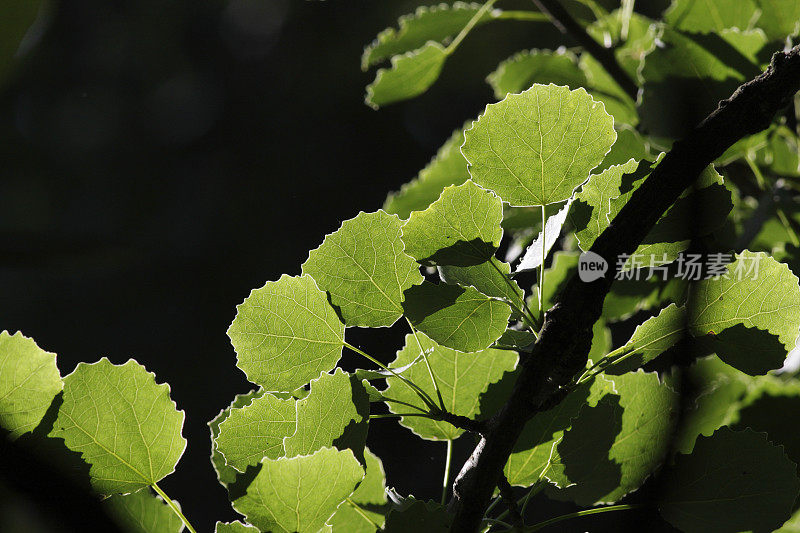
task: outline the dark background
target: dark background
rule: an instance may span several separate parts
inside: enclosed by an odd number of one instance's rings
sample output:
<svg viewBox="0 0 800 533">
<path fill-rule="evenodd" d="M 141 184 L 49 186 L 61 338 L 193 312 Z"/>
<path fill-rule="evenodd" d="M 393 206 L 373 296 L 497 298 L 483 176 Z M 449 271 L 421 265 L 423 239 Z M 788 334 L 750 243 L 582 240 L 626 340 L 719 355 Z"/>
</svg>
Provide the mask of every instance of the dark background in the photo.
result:
<svg viewBox="0 0 800 533">
<path fill-rule="evenodd" d="M 363 104 L 364 87 L 375 75 L 360 72 L 360 53 L 378 32 L 423 2 L 359 0 L 303 1 L 299 0 L 161 1 L 67 1 L 54 8 L 43 33 L 0 94 L 0 330 L 20 331 L 55 353 L 63 376 L 80 361 L 92 362 L 105 355 L 118 364 L 132 356 L 172 387 L 172 399 L 187 413 L 184 434 L 190 444 L 175 473 L 161 484 L 201 531 L 210 531 L 214 521 L 236 518 L 209 462 L 210 443 L 206 424 L 240 392 L 250 390 L 225 332 L 248 291 L 287 273 L 296 275 L 308 252 L 345 219 L 380 208 L 386 194 L 415 175 L 455 127 L 476 116 L 492 98 L 483 78 L 503 59 L 521 48 L 556 47 L 566 41 L 548 24 L 504 22 L 478 28 L 447 63 L 440 81 L 422 98 L 375 112 Z M 402 493 L 438 499 L 445 444 L 421 442 L 391 421 L 374 421 L 368 445 L 385 460 L 389 484 Z M 348 330 L 348 340 L 387 362 L 392 360 L 405 332 L 398 328 L 368 331 Z M 643 519 L 642 513 L 614 513 L 601 518 L 591 530 L 615 530 Z M 584 531 L 589 522 L 576 521 L 558 529 Z M 545 516 L 573 509 L 569 505 L 551 504 Z M 471 443 L 458 442 L 456 458 L 462 461 Z M 666 2 L 648 5 L 656 14 Z M 343 365 L 350 368 L 356 359 L 346 356 Z"/>
</svg>

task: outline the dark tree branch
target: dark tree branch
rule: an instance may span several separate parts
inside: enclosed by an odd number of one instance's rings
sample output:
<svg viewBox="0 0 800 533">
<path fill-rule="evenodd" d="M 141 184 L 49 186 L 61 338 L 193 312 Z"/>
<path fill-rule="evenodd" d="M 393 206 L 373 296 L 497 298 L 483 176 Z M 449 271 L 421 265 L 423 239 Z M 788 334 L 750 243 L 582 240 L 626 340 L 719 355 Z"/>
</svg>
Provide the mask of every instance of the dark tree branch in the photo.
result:
<svg viewBox="0 0 800 533">
<path fill-rule="evenodd" d="M 508 509 L 510 518 L 510 523 L 515 526 L 520 527 L 524 527 L 524 521 L 514 496 L 513 489 L 505 475 L 501 474 L 498 484 L 498 488 L 502 499 Z"/>
<path fill-rule="evenodd" d="M 577 22 L 557 0 L 533 0 L 541 12 L 547 15 L 558 30 L 573 37 L 585 50 L 601 64 L 608 73 L 631 98 L 636 102 L 638 94 L 638 86 L 634 81 L 621 67 L 615 58 L 613 50 L 603 46 L 587 33 L 581 24 Z"/>
<path fill-rule="evenodd" d="M 451 508 L 455 515 L 451 531 L 461 533 L 476 531 L 505 464 L 526 422 L 537 413 L 555 404 L 574 375 L 585 368 L 592 337 L 592 326 L 600 316 L 604 299 L 618 270 L 616 258 L 622 254 L 632 254 L 661 215 L 696 178 L 710 164 L 739 139 L 766 129 L 800 87 L 800 45 L 787 52 L 775 53 L 766 72 L 740 87 L 684 139 L 678 141 L 637 190 L 608 227 L 597 239 L 591 249 L 609 262 L 608 276 L 590 283 L 581 282 L 575 275 L 567 284 L 555 306 L 547 312 L 543 326 L 531 354 L 522 361 L 519 377 L 508 401 L 496 415 L 487 421 L 484 435 L 455 480 Z"/>
<path fill-rule="evenodd" d="M 443 412 L 438 415 L 439 420 L 447 422 L 456 427 L 479 435 L 483 435 L 485 428 L 485 423 L 482 421 L 472 419 L 461 415 L 457 415 L 449 412 Z"/>
</svg>

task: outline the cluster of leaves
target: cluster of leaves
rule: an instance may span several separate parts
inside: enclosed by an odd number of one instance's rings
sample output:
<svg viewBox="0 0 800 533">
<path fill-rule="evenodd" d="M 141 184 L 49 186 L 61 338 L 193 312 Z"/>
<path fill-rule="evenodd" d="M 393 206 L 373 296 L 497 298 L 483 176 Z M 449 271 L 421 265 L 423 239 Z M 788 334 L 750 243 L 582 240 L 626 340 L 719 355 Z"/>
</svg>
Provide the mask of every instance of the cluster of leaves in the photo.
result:
<svg viewBox="0 0 800 533">
<path fill-rule="evenodd" d="M 631 1 L 608 13 L 598 6 L 586 32 L 612 46 L 617 63 L 642 88 L 636 100 L 591 55 L 563 50 L 520 51 L 487 77 L 499 101 L 454 134 L 420 175 L 387 199 L 384 209 L 351 217 L 312 251 L 297 276 L 285 275 L 250 292 L 228 330 L 240 368 L 257 388 L 238 397 L 210 423 L 213 467 L 244 522 L 217 525 L 217 531 L 445 531 L 450 527 L 446 504 L 452 442 L 503 406 L 524 356 L 565 281 L 575 275 L 579 257 L 606 228 L 661 160 L 657 153 L 741 83 L 762 69 L 770 51 L 799 30 L 800 6 L 795 0 L 718 0 L 702 3 L 676 0 L 660 21 L 634 13 Z M 784 419 L 800 409 L 800 382 L 789 372 L 776 376 L 800 331 L 798 210 L 790 206 L 800 165 L 794 108 L 764 133 L 738 143 L 704 173 L 659 220 L 637 251 L 660 261 L 626 267 L 665 267 L 673 277 L 616 280 L 596 327 L 586 372 L 575 378 L 563 402 L 529 420 L 503 471 L 510 485 L 527 488 L 518 506 L 522 512 L 533 496 L 569 501 L 585 507 L 615 504 L 653 478 L 662 517 L 683 531 L 738 530 L 799 530 L 800 443 Z M 181 433 L 184 416 L 169 397 L 169 390 L 136 362 L 82 364 L 62 380 L 54 357 L 20 334 L 0 334 L 0 423 L 14 439 L 38 426 L 53 402 L 59 407 L 50 436 L 83 457 L 94 488 L 130 531 L 195 531 L 158 483 L 173 471 L 186 445 Z M 434 83 L 446 60 L 475 26 L 508 20 L 543 22 L 543 13 L 501 10 L 490 0 L 482 5 L 458 3 L 421 8 L 378 36 L 361 58 L 364 69 L 390 59 L 367 90 L 367 103 L 376 107 L 417 96 Z M 371 418 L 393 418 L 422 439 L 448 442 L 442 502 L 423 501 L 387 490 L 382 461 L 365 446 Z M 401 320 L 409 325 L 405 343 L 388 365 L 346 341 L 347 328 L 384 328 Z M 691 281 L 674 276 L 681 252 L 734 252 L 724 275 Z M 509 530 L 509 511 L 501 512 L 486 510 L 485 531 Z M 359 354 L 367 365 L 351 373 L 336 367 L 345 349 Z M 695 112 L 691 117 L 674 113 L 675 97 Z M 745 264 L 759 262 L 757 277 L 739 276 Z M 520 283 L 531 270 L 538 273 L 536 285 Z M 623 510 L 635 505 L 625 503 L 591 510 Z M 371 411 L 382 402 L 389 413 Z"/>
</svg>

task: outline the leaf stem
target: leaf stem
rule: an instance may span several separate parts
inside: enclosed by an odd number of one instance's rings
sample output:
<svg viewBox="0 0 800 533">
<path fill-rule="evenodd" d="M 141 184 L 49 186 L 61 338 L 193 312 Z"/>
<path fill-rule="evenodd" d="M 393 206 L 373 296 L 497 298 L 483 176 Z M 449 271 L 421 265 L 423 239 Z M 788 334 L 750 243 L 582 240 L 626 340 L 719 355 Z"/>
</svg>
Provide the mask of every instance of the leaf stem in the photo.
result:
<svg viewBox="0 0 800 533">
<path fill-rule="evenodd" d="M 445 54 L 449 55 L 453 53 L 467 35 L 493 5 L 497 0 L 488 0 L 467 23 L 445 50 Z"/>
<path fill-rule="evenodd" d="M 435 410 L 439 409 L 430 397 L 415 384 L 413 382 L 398 374 L 395 371 L 360 349 L 344 341 L 343 343 L 345 347 L 361 355 L 391 374 L 399 379 L 413 390 L 428 407 Z"/>
<path fill-rule="evenodd" d="M 543 13 L 535 11 L 521 10 L 509 10 L 507 11 L 502 11 L 494 18 L 497 20 L 510 20 L 523 21 L 542 22 L 546 22 L 550 19 Z"/>
<path fill-rule="evenodd" d="M 197 533 L 191 524 L 181 511 L 177 504 L 171 500 L 168 496 L 157 484 L 158 483 L 153 483 L 151 486 L 155 491 L 168 505 L 172 510 L 181 520 L 189 532 L 193 533 Z"/>
<path fill-rule="evenodd" d="M 404 417 L 420 417 L 429 418 L 433 420 L 439 420 L 429 413 L 386 413 L 384 414 L 370 414 L 369 417 L 371 419 L 399 418 Z"/>
<path fill-rule="evenodd" d="M 428 360 L 427 355 L 424 350 L 418 336 L 417 331 L 409 319 L 405 317 L 410 328 L 420 349 L 420 354 L 425 361 L 433 386 L 438 398 L 441 410 L 446 411 L 447 410 L 444 403 L 437 380 Z"/>
<path fill-rule="evenodd" d="M 546 239 L 546 209 L 544 205 L 541 206 L 542 222 L 542 255 L 540 269 L 538 293 L 539 301 L 539 313 L 541 317 L 544 317 L 543 299 L 544 281 L 544 272 L 546 253 L 547 246 Z"/>
<path fill-rule="evenodd" d="M 411 408 L 419 410 L 419 411 L 427 413 L 425 410 L 420 407 L 406 402 L 383 396 L 382 398 L 384 402 L 390 402 L 399 404 L 404 405 Z"/>
<path fill-rule="evenodd" d="M 538 333 L 535 328 L 535 321 L 525 299 L 524 291 L 523 293 L 522 302 L 522 308 L 516 305 L 512 300 L 508 299 L 507 301 L 520 315 L 525 323 L 536 339 L 538 339 Z M 516 292 L 514 283 L 508 274 L 504 273 L 497 265 L 493 257 L 489 262 L 493 267 L 502 277 L 513 293 Z"/>
<path fill-rule="evenodd" d="M 611 506 L 601 507 L 574 512 L 559 516 L 546 520 L 525 528 L 520 531 L 527 533 L 538 531 L 549 525 L 570 519 L 590 515 L 625 510 L 642 508 L 645 504 L 623 504 Z"/>
<path fill-rule="evenodd" d="M 346 502 L 353 507 L 354 510 L 378 531 L 382 530 L 381 526 L 370 518 L 363 509 L 350 498 L 346 498 Z"/>
<path fill-rule="evenodd" d="M 446 504 L 449 482 L 452 458 L 453 440 L 448 438 L 447 442 L 447 446 L 445 466 L 442 487 L 441 504 L 444 505 Z"/>
<path fill-rule="evenodd" d="M 621 19 L 622 17 L 621 24 L 620 37 L 622 41 L 627 41 L 629 29 L 634 7 L 635 0 L 622 0 Z"/>
</svg>

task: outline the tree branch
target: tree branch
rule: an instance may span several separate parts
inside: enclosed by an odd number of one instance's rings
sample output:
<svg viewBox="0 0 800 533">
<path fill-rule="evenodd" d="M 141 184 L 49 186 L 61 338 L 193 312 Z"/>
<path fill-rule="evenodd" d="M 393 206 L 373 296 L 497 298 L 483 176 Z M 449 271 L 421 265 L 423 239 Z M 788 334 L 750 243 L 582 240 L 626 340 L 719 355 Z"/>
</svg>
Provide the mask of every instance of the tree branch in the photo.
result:
<svg viewBox="0 0 800 533">
<path fill-rule="evenodd" d="M 508 509 L 511 522 L 515 527 L 524 527 L 524 522 L 523 517 L 517 505 L 517 502 L 514 496 L 513 489 L 505 475 L 501 475 L 498 483 L 498 487 L 501 497 Z"/>
<path fill-rule="evenodd" d="M 480 435 L 484 434 L 485 428 L 485 423 L 480 420 L 475 420 L 461 415 L 457 415 L 449 412 L 442 412 L 438 414 L 438 418 L 441 420 L 449 423 L 455 427 Z"/>
<path fill-rule="evenodd" d="M 587 33 L 581 24 L 577 22 L 557 0 L 533 0 L 541 12 L 547 15 L 559 31 L 572 37 L 593 57 L 601 64 L 608 73 L 635 102 L 638 96 L 638 86 L 634 81 L 621 67 L 615 58 L 613 50 L 603 46 Z"/>
<path fill-rule="evenodd" d="M 592 326 L 600 316 L 604 299 L 618 270 L 616 258 L 625 253 L 633 253 L 661 215 L 696 178 L 710 164 L 739 139 L 765 129 L 800 88 L 800 45 L 787 52 L 777 52 L 765 72 L 739 88 L 685 138 L 675 143 L 672 149 L 637 190 L 608 227 L 596 240 L 590 250 L 606 259 L 610 268 L 607 276 L 590 283 L 581 282 L 576 275 L 567 284 L 555 306 L 547 312 L 542 329 L 530 355 L 522 361 L 519 377 L 508 401 L 498 413 L 487 421 L 483 436 L 455 480 L 451 508 L 455 515 L 451 531 L 461 533 L 477 531 L 486 507 L 514 445 L 528 420 L 537 413 L 554 405 L 564 394 L 564 387 L 586 364 L 592 337 Z"/>
</svg>

